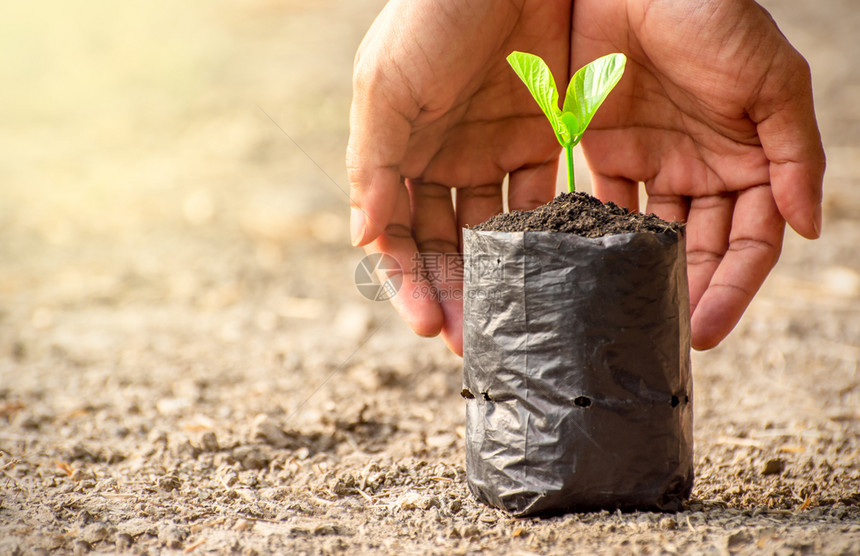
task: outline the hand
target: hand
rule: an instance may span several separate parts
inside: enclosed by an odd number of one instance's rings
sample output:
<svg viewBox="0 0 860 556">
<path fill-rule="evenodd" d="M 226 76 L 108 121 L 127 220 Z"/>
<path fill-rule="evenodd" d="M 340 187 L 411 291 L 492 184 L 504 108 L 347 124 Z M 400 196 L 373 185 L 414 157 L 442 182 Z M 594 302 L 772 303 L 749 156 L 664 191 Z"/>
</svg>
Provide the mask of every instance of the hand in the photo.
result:
<svg viewBox="0 0 860 556">
<path fill-rule="evenodd" d="M 667 220 L 687 220 L 687 251 L 692 317 L 693 347 L 704 350 L 715 346 L 730 332 L 780 256 L 785 221 L 807 239 L 820 235 L 822 183 L 825 159 L 814 114 L 809 69 L 804 59 L 792 48 L 765 10 L 751 0 L 708 0 L 693 3 L 658 0 L 575 0 L 572 39 L 572 68 L 577 68 L 603 54 L 621 50 L 629 56 L 625 76 L 597 114 L 581 142 L 593 176 L 595 195 L 635 210 L 638 206 L 638 182 L 644 182 L 648 197 L 647 210 Z"/>
<path fill-rule="evenodd" d="M 527 210 L 548 202 L 553 196 L 560 146 L 536 103 L 505 60 L 514 48 L 541 55 L 565 88 L 569 64 L 571 0 L 468 1 L 464 0 L 394 0 L 385 7 L 362 42 L 356 57 L 347 166 L 351 188 L 351 232 L 354 245 L 364 245 L 367 252 L 384 252 L 396 258 L 404 272 L 403 286 L 391 302 L 418 335 L 436 335 L 441 331 L 451 350 L 462 354 L 462 299 L 453 256 L 460 251 L 462 226 L 475 225 L 502 211 L 502 180 L 510 173 L 508 202 L 511 209 Z M 414 263 L 417 252 L 424 256 L 428 264 Z M 450 267 L 431 269 L 430 262 Z M 427 295 L 432 287 L 439 295 Z"/>
</svg>

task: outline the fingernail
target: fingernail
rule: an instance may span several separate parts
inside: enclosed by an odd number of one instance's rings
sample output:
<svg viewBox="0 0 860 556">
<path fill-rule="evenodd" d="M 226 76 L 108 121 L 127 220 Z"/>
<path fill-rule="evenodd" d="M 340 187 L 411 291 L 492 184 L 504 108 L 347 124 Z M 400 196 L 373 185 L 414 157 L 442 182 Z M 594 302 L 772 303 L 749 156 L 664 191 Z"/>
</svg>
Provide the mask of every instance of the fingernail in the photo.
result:
<svg viewBox="0 0 860 556">
<path fill-rule="evenodd" d="M 817 204 L 814 211 L 813 222 L 814 229 L 817 237 L 821 236 L 822 222 L 822 208 L 821 204 Z"/>
<path fill-rule="evenodd" d="M 364 213 L 360 208 L 352 207 L 350 211 L 350 226 L 351 242 L 353 246 L 358 246 L 363 238 L 365 234 L 366 227 L 365 222 L 365 217 Z"/>
</svg>

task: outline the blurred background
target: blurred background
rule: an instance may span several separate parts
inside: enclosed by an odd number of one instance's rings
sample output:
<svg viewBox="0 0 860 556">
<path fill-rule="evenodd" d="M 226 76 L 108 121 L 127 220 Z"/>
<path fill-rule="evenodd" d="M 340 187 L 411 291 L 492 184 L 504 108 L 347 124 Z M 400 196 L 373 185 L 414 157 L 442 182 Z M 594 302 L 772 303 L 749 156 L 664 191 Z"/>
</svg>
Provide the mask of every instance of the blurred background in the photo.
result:
<svg viewBox="0 0 860 556">
<path fill-rule="evenodd" d="M 273 244 L 260 248 L 267 262 L 276 259 L 276 245 L 292 239 L 342 243 L 344 195 L 266 116 L 271 115 L 342 188 L 345 180 L 342 160 L 346 134 L 352 54 L 379 4 L 355 3 L 324 10 L 320 1 L 193 2 L 180 6 L 170 2 L 116 4 L 98 1 L 79 6 L 53 1 L 4 6 L 0 15 L 0 65 L 2 120 L 0 159 L 4 248 L 15 249 L 15 256 L 50 258 L 52 253 L 89 249 L 93 242 L 122 243 L 154 239 L 182 239 L 172 253 L 182 250 L 184 242 L 217 233 Z M 161 267 L 194 267 L 191 260 L 165 252 Z M 115 260 L 117 266 L 135 262 Z"/>
<path fill-rule="evenodd" d="M 175 3 L 166 1 L 117 3 L 96 0 L 81 6 L 49 0 L 0 6 L 0 214 L 0 298 L 5 316 L 4 346 L 22 345 L 46 330 L 71 324 L 69 311 L 102 316 L 88 333 L 81 313 L 67 338 L 70 351 L 85 349 L 88 340 L 98 347 L 115 347 L 121 316 L 156 307 L 164 308 L 169 327 L 188 310 L 224 311 L 274 285 L 271 300 L 255 299 L 250 318 L 267 329 L 322 316 L 323 300 L 350 299 L 360 304 L 350 277 L 360 253 L 348 248 L 346 182 L 343 158 L 347 136 L 352 57 L 362 36 L 383 2 L 278 1 L 266 0 Z M 222 315 L 223 326 L 216 334 L 229 339 L 248 319 Z"/>
<path fill-rule="evenodd" d="M 347 183 L 342 159 L 347 138 L 352 56 L 383 1 L 265 0 L 88 2 L 82 5 L 43 0 L 33 3 L 7 3 L 0 7 L 0 267 L 0 349 L 15 357 L 50 350 L 96 358 L 142 348 L 154 337 L 206 334 L 218 343 L 245 342 L 236 356 L 249 349 L 274 350 L 299 358 L 327 349 L 336 358 L 350 352 L 366 333 L 394 314 L 387 305 L 367 303 L 356 293 L 351 276 L 361 253 L 347 247 Z M 819 334 L 854 359 L 858 355 L 859 319 L 842 319 L 844 311 L 856 311 L 860 285 L 860 257 L 856 244 L 860 203 L 860 74 L 855 33 L 860 15 L 851 0 L 827 0 L 826 9 L 797 0 L 769 0 L 765 3 L 790 39 L 812 64 L 819 117 L 828 155 L 824 240 L 810 244 L 788 231 L 784 258 L 745 320 L 779 310 L 781 327 L 798 313 L 803 315 L 803 335 Z M 587 168 L 580 157 L 578 183 L 588 190 Z M 322 332 L 332 327 L 346 338 L 343 343 Z M 395 317 L 385 324 L 408 338 Z M 441 342 L 433 342 L 432 352 L 444 352 Z M 178 347 L 166 338 L 165 351 Z M 815 330 L 805 325 L 820 318 Z"/>
</svg>

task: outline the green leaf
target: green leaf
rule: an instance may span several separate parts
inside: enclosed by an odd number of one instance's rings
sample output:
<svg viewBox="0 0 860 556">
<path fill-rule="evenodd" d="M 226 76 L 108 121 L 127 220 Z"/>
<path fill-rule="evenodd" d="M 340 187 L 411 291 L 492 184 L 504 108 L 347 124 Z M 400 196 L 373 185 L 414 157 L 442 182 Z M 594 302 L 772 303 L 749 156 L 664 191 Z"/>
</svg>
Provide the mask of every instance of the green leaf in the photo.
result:
<svg viewBox="0 0 860 556">
<path fill-rule="evenodd" d="M 581 128 L 582 127 L 579 120 L 575 114 L 571 112 L 563 112 L 561 115 L 561 119 L 565 126 L 571 138 L 572 145 L 575 146 L 579 142 L 582 133 Z"/>
<path fill-rule="evenodd" d="M 565 148 L 570 192 L 574 191 L 574 175 L 572 149 L 579 141 L 598 109 L 621 78 L 626 64 L 626 57 L 619 53 L 607 55 L 588 64 L 575 73 L 567 89 L 563 110 L 558 109 L 558 91 L 553 77 L 549 69 L 542 59 L 532 54 L 515 51 L 506 58 L 514 70 L 526 85 L 550 122 L 560 144 Z"/>
<path fill-rule="evenodd" d="M 597 59 L 583 67 L 575 73 L 568 87 L 565 98 L 563 112 L 575 114 L 579 125 L 578 129 L 569 129 L 569 133 L 573 137 L 581 136 L 590 123 L 597 110 L 620 79 L 624 71 L 626 63 L 626 57 L 618 52 Z"/>
<path fill-rule="evenodd" d="M 508 62 L 527 87 L 550 122 L 557 138 L 562 146 L 569 144 L 572 139 L 567 127 L 561 120 L 561 111 L 558 106 L 558 90 L 551 72 L 543 60 L 536 55 L 515 51 L 507 57 Z"/>
</svg>

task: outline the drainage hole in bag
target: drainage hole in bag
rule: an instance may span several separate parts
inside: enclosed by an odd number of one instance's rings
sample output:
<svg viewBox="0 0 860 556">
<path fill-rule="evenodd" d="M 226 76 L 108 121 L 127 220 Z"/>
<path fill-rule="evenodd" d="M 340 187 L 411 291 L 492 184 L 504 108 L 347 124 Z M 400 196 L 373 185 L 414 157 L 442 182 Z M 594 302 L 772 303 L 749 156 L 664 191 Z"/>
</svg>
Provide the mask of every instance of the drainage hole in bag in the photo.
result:
<svg viewBox="0 0 860 556">
<path fill-rule="evenodd" d="M 590 398 L 585 396 L 579 396 L 573 400 L 573 404 L 578 407 L 582 408 L 586 408 L 590 407 L 592 403 Z"/>
<path fill-rule="evenodd" d="M 678 407 L 681 403 L 685 404 L 685 405 L 689 403 L 689 394 L 683 394 L 683 399 L 678 395 L 672 395 L 670 401 L 672 409 Z"/>
<path fill-rule="evenodd" d="M 468 399 L 475 399 L 475 396 L 467 387 L 460 392 L 461 397 Z M 488 392 L 481 392 L 480 394 L 483 400 L 489 402 L 494 401 L 490 396 Z"/>
</svg>

